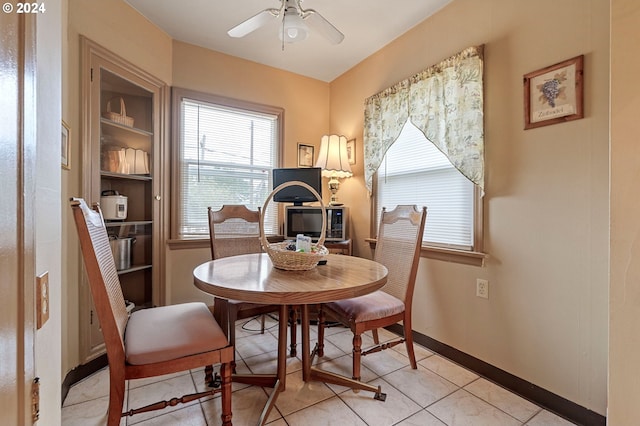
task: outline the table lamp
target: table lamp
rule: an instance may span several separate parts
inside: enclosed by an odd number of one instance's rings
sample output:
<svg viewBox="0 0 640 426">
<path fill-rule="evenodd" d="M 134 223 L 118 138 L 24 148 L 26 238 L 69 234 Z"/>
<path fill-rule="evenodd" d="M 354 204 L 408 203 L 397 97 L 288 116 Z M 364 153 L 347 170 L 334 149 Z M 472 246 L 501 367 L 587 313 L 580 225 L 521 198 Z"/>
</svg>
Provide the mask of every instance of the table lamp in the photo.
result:
<svg viewBox="0 0 640 426">
<path fill-rule="evenodd" d="M 316 167 L 322 168 L 322 176 L 329 177 L 329 188 L 332 195 L 329 204 L 334 206 L 343 204 L 337 202 L 337 192 L 339 188 L 339 179 L 353 176 L 348 160 L 347 151 L 347 140 L 345 136 L 339 135 L 324 135 L 321 140 L 321 145 Z"/>
</svg>

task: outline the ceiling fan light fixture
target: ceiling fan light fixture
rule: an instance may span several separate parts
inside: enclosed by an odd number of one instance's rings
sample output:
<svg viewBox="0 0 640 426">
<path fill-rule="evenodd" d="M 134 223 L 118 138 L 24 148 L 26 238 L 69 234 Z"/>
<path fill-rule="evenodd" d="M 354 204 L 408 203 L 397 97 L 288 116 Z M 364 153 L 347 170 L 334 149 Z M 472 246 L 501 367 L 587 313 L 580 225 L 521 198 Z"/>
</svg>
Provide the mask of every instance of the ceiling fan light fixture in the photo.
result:
<svg viewBox="0 0 640 426">
<path fill-rule="evenodd" d="M 307 38 L 309 30 L 295 8 L 290 8 L 285 11 L 283 19 L 283 23 L 280 29 L 279 36 L 281 40 L 287 43 L 294 43 L 305 40 Z"/>
</svg>

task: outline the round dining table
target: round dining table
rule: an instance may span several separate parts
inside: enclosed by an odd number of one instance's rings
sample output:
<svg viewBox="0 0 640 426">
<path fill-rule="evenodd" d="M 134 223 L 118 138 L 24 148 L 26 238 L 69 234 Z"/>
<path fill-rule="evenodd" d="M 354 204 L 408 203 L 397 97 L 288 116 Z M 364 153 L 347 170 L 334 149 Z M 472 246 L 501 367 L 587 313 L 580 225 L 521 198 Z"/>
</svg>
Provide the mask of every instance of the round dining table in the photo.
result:
<svg viewBox="0 0 640 426">
<path fill-rule="evenodd" d="M 319 369 L 311 365 L 316 352 L 310 348 L 309 328 L 309 305 L 325 303 L 359 296 L 371 293 L 383 287 L 387 280 L 387 267 L 368 259 L 344 255 L 330 254 L 326 257 L 326 263 L 306 271 L 291 271 L 275 268 L 266 252 L 234 256 L 208 261 L 195 268 L 193 273 L 195 286 L 205 292 L 222 298 L 240 300 L 253 303 L 280 305 L 279 315 L 277 372 L 273 375 L 233 375 L 234 381 L 274 388 L 260 418 L 259 424 L 264 424 L 279 392 L 285 390 L 287 343 L 287 320 L 290 306 L 300 306 L 301 312 L 302 344 L 302 372 L 304 381 L 318 381 L 346 386 L 356 390 L 365 390 L 374 392 L 374 398 L 384 401 L 386 395 L 377 387 L 340 375 Z"/>
</svg>

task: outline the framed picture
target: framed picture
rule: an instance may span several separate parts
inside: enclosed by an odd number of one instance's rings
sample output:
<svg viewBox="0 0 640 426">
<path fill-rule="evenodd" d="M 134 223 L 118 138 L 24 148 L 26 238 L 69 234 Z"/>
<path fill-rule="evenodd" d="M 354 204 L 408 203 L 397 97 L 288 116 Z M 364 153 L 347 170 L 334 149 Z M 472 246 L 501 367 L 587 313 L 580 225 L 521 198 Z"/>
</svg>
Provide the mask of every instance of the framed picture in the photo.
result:
<svg viewBox="0 0 640 426">
<path fill-rule="evenodd" d="M 298 167 L 313 167 L 314 163 L 314 146 L 302 144 L 298 143 Z"/>
<path fill-rule="evenodd" d="M 579 119 L 583 118 L 583 70 L 584 54 L 571 59 L 524 75 L 524 106 L 525 124 L 524 129 L 529 129 Z"/>
<path fill-rule="evenodd" d="M 351 165 L 355 164 L 356 160 L 355 142 L 355 138 L 351 140 L 347 141 L 347 153 L 348 163 Z"/>
<path fill-rule="evenodd" d="M 70 170 L 70 129 L 67 123 L 62 120 L 61 133 L 61 164 L 63 169 Z"/>
</svg>

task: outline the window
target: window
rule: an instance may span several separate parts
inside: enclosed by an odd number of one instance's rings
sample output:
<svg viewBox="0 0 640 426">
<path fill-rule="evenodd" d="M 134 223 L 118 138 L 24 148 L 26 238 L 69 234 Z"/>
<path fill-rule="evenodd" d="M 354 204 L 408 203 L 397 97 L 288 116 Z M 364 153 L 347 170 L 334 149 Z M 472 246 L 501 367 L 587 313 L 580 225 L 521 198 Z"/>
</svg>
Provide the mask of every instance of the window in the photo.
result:
<svg viewBox="0 0 640 426">
<path fill-rule="evenodd" d="M 383 205 L 389 210 L 400 204 L 414 204 L 427 207 L 427 218 L 422 245 L 471 251 L 475 249 L 475 186 L 457 170 L 435 145 L 429 142 L 422 133 L 408 120 L 398 138 L 387 151 L 377 172 L 376 189 L 376 212 L 378 221 Z"/>
<path fill-rule="evenodd" d="M 209 238 L 207 207 L 218 209 L 225 204 L 242 204 L 253 210 L 261 208 L 272 189 L 272 170 L 277 167 L 281 142 L 281 131 L 282 109 L 268 107 L 176 89 L 174 93 L 174 140 L 178 141 L 174 149 L 173 198 L 173 209 L 174 215 L 172 235 L 176 239 Z M 265 234 L 278 234 L 277 213 L 271 206 L 265 214 Z"/>
</svg>

